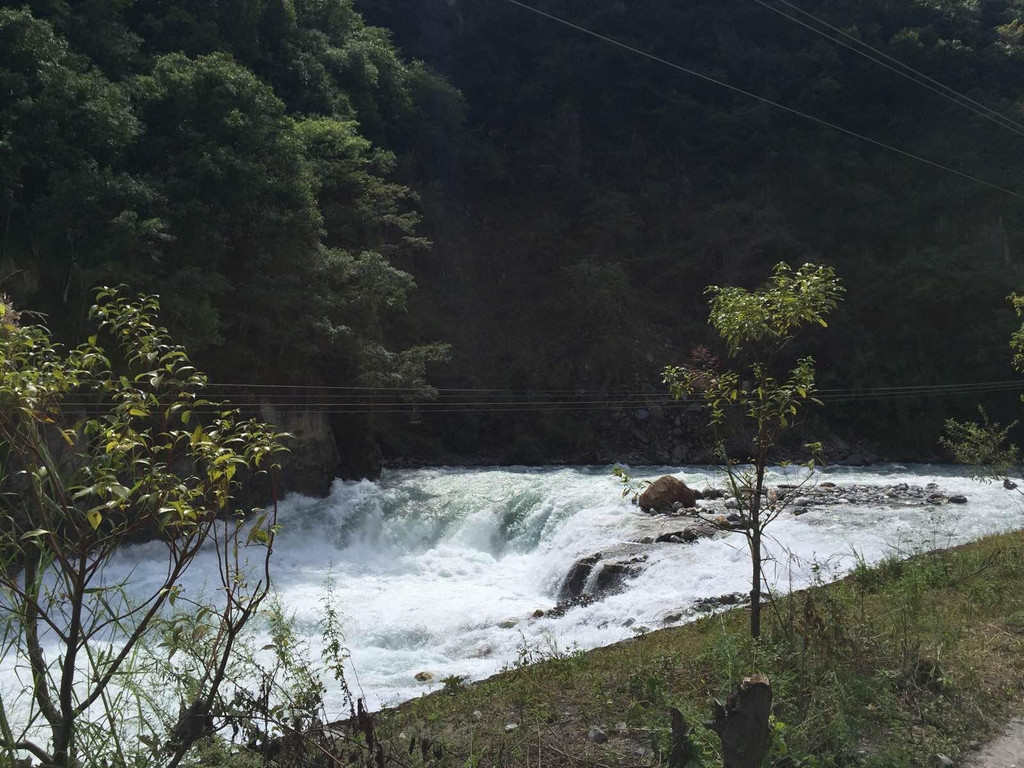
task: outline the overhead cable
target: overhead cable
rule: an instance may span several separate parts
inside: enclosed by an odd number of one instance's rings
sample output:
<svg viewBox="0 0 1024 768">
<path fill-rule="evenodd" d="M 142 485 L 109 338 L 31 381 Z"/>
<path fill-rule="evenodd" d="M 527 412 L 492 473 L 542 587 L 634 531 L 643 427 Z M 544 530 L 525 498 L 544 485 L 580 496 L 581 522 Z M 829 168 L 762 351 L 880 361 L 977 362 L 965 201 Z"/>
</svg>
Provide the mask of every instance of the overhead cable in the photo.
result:
<svg viewBox="0 0 1024 768">
<path fill-rule="evenodd" d="M 503 0 L 506 2 L 573 29 L 602 41 L 726 89 L 818 124 L 832 129 L 890 151 L 1023 200 L 1024 195 L 1018 192 L 911 152 L 899 148 L 844 127 L 835 123 L 794 108 L 668 60 L 592 30 L 517 0 Z"/>
<path fill-rule="evenodd" d="M 835 32 L 843 38 L 854 42 L 859 48 L 793 16 L 786 13 L 765 0 L 752 0 L 757 4 L 836 43 L 957 104 L 1019 135 L 1024 136 L 1024 125 L 972 98 L 950 87 L 876 48 L 787 0 L 777 0 L 781 4 L 827 28 Z M 870 50 L 874 55 L 865 52 L 862 48 Z"/>
</svg>

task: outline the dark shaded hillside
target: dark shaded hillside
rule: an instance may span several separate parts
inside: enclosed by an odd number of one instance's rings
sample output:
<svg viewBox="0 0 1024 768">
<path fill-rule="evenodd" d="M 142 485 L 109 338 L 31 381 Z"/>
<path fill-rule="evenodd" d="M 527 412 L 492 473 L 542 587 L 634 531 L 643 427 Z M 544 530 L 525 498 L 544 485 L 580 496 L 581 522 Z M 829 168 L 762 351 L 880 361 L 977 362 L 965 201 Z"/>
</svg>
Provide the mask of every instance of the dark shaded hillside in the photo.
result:
<svg viewBox="0 0 1024 768">
<path fill-rule="evenodd" d="M 891 456 L 930 456 L 945 417 L 970 415 L 981 395 L 864 397 L 873 388 L 1011 379 L 1005 340 L 1013 324 L 1004 296 L 1021 285 L 1022 200 L 719 88 L 497 0 L 135 0 L 124 3 L 39 1 L 0 4 L 0 175 L 4 194 L 0 288 L 22 306 L 43 311 L 61 338 L 76 339 L 94 284 L 122 282 L 160 294 L 168 324 L 218 382 L 288 386 L 280 391 L 223 389 L 304 439 L 303 487 L 323 489 L 334 471 L 357 477 L 377 470 L 376 439 L 392 461 L 692 461 L 700 458 L 695 413 L 664 403 L 659 371 L 712 341 L 702 292 L 707 284 L 755 284 L 780 260 L 827 262 L 844 278 L 848 298 L 828 329 L 807 340 L 825 388 L 855 393 L 831 398 L 815 429 L 873 443 Z M 1016 2 L 829 0 L 813 7 L 822 18 L 1021 123 L 1013 130 L 993 124 L 749 0 L 686 3 L 537 0 L 537 6 L 653 54 L 1003 187 L 1024 190 L 1024 6 Z M 1006 418 L 1016 394 L 984 395 L 995 418 Z M 387 387 L 337 395 L 320 387 Z"/>
<path fill-rule="evenodd" d="M 1011 379 L 1005 343 L 1013 323 L 1004 296 L 1021 284 L 1022 201 L 705 83 L 497 0 L 470 2 L 360 0 L 367 19 L 392 29 L 401 49 L 441 70 L 467 98 L 471 136 L 457 163 L 425 197 L 428 227 L 446 269 L 416 274 L 428 315 L 454 347 L 454 364 L 442 373 L 444 385 L 635 391 L 657 382 L 661 366 L 684 358 L 693 344 L 710 342 L 701 290 L 708 284 L 755 284 L 777 260 L 829 262 L 847 282 L 847 301 L 829 329 L 811 342 L 823 388 L 866 388 Z M 1024 190 L 1021 151 L 1024 136 L 993 124 L 752 2 L 546 2 L 535 5 L 628 44 L 1001 186 Z M 1023 13 L 1017 2 L 922 2 L 816 3 L 812 11 L 885 52 L 1021 122 Z M 430 427 L 462 450 L 514 445 L 514 458 L 532 460 L 549 452 L 606 458 L 601 442 L 630 430 L 590 412 L 574 416 L 449 418 Z M 830 428 L 849 437 L 868 437 L 895 455 L 931 455 L 944 417 L 974 411 L 973 396 L 835 401 L 826 412 Z M 1009 395 L 988 400 L 997 412 L 1015 400 Z"/>
</svg>

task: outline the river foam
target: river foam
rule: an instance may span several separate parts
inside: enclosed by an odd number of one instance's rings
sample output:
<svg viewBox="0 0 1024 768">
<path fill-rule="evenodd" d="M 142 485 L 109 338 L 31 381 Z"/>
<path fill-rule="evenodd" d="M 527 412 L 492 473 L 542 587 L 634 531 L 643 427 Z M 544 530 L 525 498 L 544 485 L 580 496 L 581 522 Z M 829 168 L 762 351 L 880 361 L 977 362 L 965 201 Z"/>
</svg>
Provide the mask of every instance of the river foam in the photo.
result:
<svg viewBox="0 0 1024 768">
<path fill-rule="evenodd" d="M 277 592 L 315 656 L 319 651 L 325 580 L 331 575 L 350 658 L 347 665 L 349 685 L 373 707 L 392 705 L 436 688 L 446 676 L 484 678 L 525 657 L 606 645 L 633 636 L 639 627 L 658 628 L 700 598 L 749 590 L 749 559 L 743 538 L 737 534 L 651 549 L 644 572 L 626 583 L 624 591 L 556 616 L 532 617 L 533 612 L 553 608 L 561 581 L 578 559 L 642 535 L 648 518 L 625 498 L 609 467 L 513 468 L 480 469 L 447 468 L 387 471 L 378 483 L 336 481 L 326 500 L 292 495 L 281 502 L 273 571 Z M 794 516 L 786 512 L 769 528 L 767 578 L 779 590 L 804 587 L 817 578 L 836 578 L 857 563 L 962 543 L 1024 524 L 1016 495 L 995 484 L 975 483 L 963 469 L 945 466 L 888 466 L 873 468 L 826 468 L 815 480 L 877 485 L 937 483 L 943 492 L 967 495 L 968 504 L 908 506 L 837 505 Z M 125 547 L 110 568 L 110 579 L 131 575 L 141 586 L 162 576 L 157 545 Z M 714 467 L 644 467 L 631 470 L 638 480 L 673 474 L 695 487 L 722 481 Z M 204 553 L 188 573 L 187 593 L 196 594 L 216 583 L 216 561 Z M 341 692 L 336 685 L 328 692 L 329 715 L 345 715 Z M 793 482 L 796 471 L 772 474 L 768 483 Z M 419 672 L 430 673 L 431 681 L 417 682 Z"/>
</svg>

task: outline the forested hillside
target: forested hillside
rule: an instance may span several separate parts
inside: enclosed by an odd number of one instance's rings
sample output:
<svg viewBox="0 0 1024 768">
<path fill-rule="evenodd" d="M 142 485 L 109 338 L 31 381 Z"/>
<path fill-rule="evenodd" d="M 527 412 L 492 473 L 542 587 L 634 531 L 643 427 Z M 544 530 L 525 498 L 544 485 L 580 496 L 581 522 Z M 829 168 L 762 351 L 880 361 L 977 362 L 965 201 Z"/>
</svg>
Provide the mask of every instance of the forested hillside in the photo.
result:
<svg viewBox="0 0 1024 768">
<path fill-rule="evenodd" d="M 472 149 L 443 181 L 445 196 L 426 222 L 449 274 L 417 276 L 425 294 L 461 297 L 431 317 L 461 316 L 442 331 L 453 345 L 455 381 L 487 386 L 633 391 L 657 382 L 662 365 L 685 358 L 695 343 L 711 343 L 702 291 L 707 284 L 756 284 L 780 259 L 832 264 L 849 289 L 840 311 L 811 343 L 822 387 L 847 389 L 1005 380 L 1013 376 L 1003 346 L 1013 322 L 1004 296 L 1020 285 L 1022 200 L 712 85 L 499 0 L 476 2 L 359 0 L 367 20 L 390 27 L 403 50 L 441 70 L 466 96 Z M 600 34 L 859 133 L 1022 193 L 1023 3 L 934 0 L 799 3 L 821 19 L 1018 122 L 1013 130 L 995 124 L 778 14 L 773 8 L 814 24 L 780 2 L 588 2 L 548 0 L 533 5 Z M 832 400 L 824 413 L 831 427 L 849 439 L 870 438 L 892 455 L 931 455 L 945 415 L 972 412 L 980 396 Z M 629 410 L 594 435 L 584 428 L 596 421 L 543 418 L 549 433 L 582 449 L 605 435 L 638 427 Z M 518 418 L 505 435 L 511 440 L 536 426 Z M 999 397 L 985 398 L 998 411 Z"/>
<path fill-rule="evenodd" d="M 624 455 L 669 461 L 677 411 L 622 399 L 622 393 L 664 394 L 659 371 L 712 341 L 703 293 L 706 284 L 756 284 L 781 260 L 831 264 L 849 290 L 830 327 L 808 340 L 823 388 L 857 389 L 1006 380 L 1012 376 L 1004 345 L 1014 320 L 1004 297 L 1022 284 L 1023 199 L 748 98 L 498 0 L 85 0 L 38 0 L 0 8 L 0 176 L 3 186 L 0 288 L 23 307 L 43 311 L 58 334 L 75 339 L 94 284 L 120 282 L 161 295 L 167 321 L 217 382 L 280 385 L 277 408 L 326 414 L 350 476 L 372 471 L 371 431 L 392 460 L 605 461 Z M 538 0 L 535 6 L 623 43 L 1000 187 L 1024 193 L 1024 4 L 1008 0 L 829 0 L 804 6 L 818 17 L 1021 124 L 999 126 L 780 15 L 797 13 L 782 2 Z M 971 414 L 980 395 L 848 397 L 829 400 L 822 427 L 851 441 L 867 439 L 892 455 L 933 455 L 943 419 Z M 436 413 L 362 414 L 405 409 L 430 384 L 442 389 Z M 565 393 L 599 393 L 585 409 L 567 409 Z M 402 391 L 313 390 L 314 386 L 409 387 Z M 1016 395 L 984 395 L 997 415 Z M 516 414 L 523 400 L 557 404 Z"/>
</svg>

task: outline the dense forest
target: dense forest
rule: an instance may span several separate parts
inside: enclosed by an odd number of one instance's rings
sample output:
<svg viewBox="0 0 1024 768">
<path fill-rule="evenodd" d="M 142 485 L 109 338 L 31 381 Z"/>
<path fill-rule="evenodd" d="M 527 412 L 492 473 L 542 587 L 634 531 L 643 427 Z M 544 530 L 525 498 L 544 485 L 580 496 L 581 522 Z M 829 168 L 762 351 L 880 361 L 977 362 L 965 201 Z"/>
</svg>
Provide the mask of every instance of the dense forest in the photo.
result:
<svg viewBox="0 0 1024 768">
<path fill-rule="evenodd" d="M 0 289 L 22 307 L 42 312 L 59 337 L 77 339 L 96 284 L 120 283 L 161 296 L 165 320 L 221 388 L 305 436 L 328 432 L 345 476 L 374 473 L 378 443 L 386 460 L 515 462 L 640 460 L 689 462 L 701 458 L 684 409 L 666 405 L 660 370 L 713 343 L 703 291 L 708 284 L 757 285 L 778 261 L 828 263 L 848 287 L 841 309 L 800 350 L 815 355 L 821 388 L 839 390 L 812 426 L 840 443 L 866 442 L 885 457 L 936 456 L 943 420 L 970 415 L 982 398 L 997 418 L 1010 411 L 1016 392 L 878 393 L 877 388 L 966 384 L 1011 379 L 1006 340 L 1015 321 L 1005 295 L 1022 285 L 1023 198 L 880 147 L 878 141 L 1024 195 L 1024 4 L 1013 0 L 827 0 L 805 8 L 836 28 L 1009 118 L 999 125 L 812 31 L 827 30 L 782 2 L 537 0 L 536 7 L 648 53 L 868 137 L 868 142 L 694 77 L 501 0 L 37 0 L 0 7 L 0 176 L 3 185 Z"/>
</svg>

